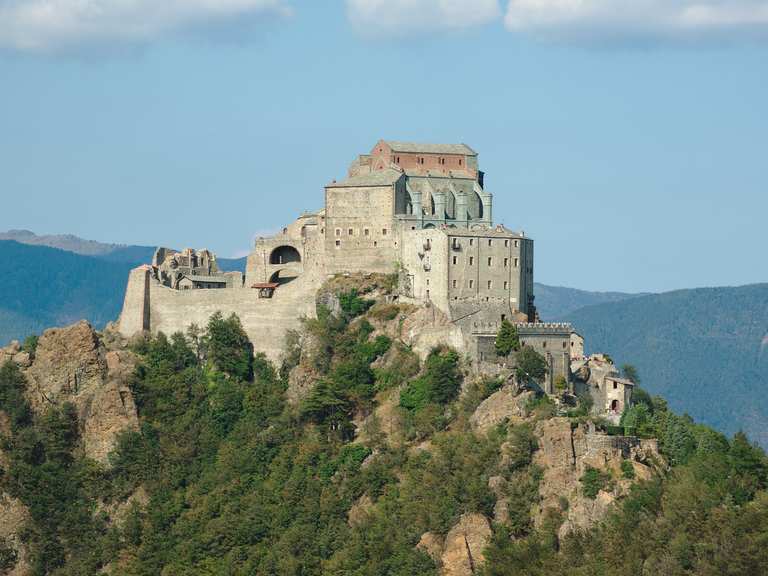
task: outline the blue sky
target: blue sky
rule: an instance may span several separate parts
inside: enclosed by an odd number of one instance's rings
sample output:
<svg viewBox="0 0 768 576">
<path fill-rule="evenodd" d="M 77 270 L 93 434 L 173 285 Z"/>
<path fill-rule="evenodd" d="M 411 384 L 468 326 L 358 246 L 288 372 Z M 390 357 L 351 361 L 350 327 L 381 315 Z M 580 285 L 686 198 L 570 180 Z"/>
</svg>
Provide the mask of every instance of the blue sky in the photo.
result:
<svg viewBox="0 0 768 576">
<path fill-rule="evenodd" d="M 354 155 L 368 151 L 379 138 L 468 143 L 479 152 L 487 188 L 495 194 L 495 220 L 536 238 L 536 280 L 546 283 L 602 290 L 650 291 L 768 281 L 765 231 L 768 218 L 768 2 L 753 0 L 583 0 L 503 0 L 325 0 L 170 0 L 161 11 L 147 0 L 123 0 L 119 14 L 102 1 L 50 0 L 47 10 L 30 10 L 43 0 L 2 0 L 0 14 L 0 229 L 27 228 L 40 233 L 72 233 L 91 239 L 136 244 L 207 247 L 227 256 L 246 252 L 254 235 L 277 229 L 304 210 L 321 208 L 324 183 L 343 176 Z"/>
</svg>

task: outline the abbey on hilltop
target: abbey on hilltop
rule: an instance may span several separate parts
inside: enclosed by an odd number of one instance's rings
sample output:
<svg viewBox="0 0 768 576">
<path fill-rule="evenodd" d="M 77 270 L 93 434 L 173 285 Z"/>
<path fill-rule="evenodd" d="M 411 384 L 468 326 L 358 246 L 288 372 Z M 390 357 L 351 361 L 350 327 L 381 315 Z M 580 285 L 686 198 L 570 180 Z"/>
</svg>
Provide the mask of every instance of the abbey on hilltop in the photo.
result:
<svg viewBox="0 0 768 576">
<path fill-rule="evenodd" d="M 367 153 L 353 161 L 345 178 L 325 185 L 325 207 L 317 212 L 305 213 L 274 237 L 258 238 L 247 260 L 246 274 L 219 272 L 214 255 L 207 251 L 158 249 L 152 264 L 131 271 L 119 328 L 126 337 L 143 330 L 170 333 L 185 330 L 191 323 L 205 324 L 213 312 L 237 313 L 256 350 L 278 359 L 287 329 L 297 328 L 301 318 L 315 316 L 317 289 L 331 276 L 348 273 L 398 273 L 400 300 L 428 305 L 442 315 L 439 337 L 474 357 L 477 362 L 491 361 L 493 340 L 502 321 L 516 322 L 522 340 L 542 352 L 551 367 L 545 387 L 551 392 L 557 376 L 571 377 L 570 362 L 583 356 L 583 345 L 569 324 L 539 323 L 534 303 L 533 284 L 533 239 L 493 222 L 493 196 L 485 187 L 476 152 L 465 144 L 421 144 L 381 140 Z"/>
</svg>

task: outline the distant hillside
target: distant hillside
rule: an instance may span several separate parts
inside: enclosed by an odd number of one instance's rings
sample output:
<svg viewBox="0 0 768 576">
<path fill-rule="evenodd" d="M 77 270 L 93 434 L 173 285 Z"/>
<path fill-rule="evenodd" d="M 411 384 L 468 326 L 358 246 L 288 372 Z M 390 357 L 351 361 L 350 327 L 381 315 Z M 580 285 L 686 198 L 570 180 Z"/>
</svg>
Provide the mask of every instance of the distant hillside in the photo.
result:
<svg viewBox="0 0 768 576">
<path fill-rule="evenodd" d="M 619 364 L 626 362 L 636 365 L 646 388 L 667 398 L 674 409 L 687 412 L 695 418 L 729 433 L 742 429 L 764 446 L 768 446 L 768 283 L 741 287 L 684 290 L 585 307 L 565 317 L 585 336 L 588 350 L 608 352 Z"/>
<path fill-rule="evenodd" d="M 534 288 L 535 294 L 535 303 L 543 321 L 559 321 L 569 314 L 583 307 L 609 302 L 616 302 L 643 295 L 617 292 L 592 292 L 572 288 L 552 286 L 536 283 Z"/>
</svg>

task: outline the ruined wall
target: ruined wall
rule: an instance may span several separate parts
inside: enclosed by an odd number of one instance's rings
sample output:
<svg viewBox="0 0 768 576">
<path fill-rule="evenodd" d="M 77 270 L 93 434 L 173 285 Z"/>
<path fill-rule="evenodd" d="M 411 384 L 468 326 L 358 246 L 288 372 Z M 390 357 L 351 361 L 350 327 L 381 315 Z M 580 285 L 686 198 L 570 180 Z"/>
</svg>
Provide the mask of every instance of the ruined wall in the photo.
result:
<svg viewBox="0 0 768 576">
<path fill-rule="evenodd" d="M 142 266 L 132 270 L 129 274 L 122 312 L 120 318 L 121 332 L 127 336 L 149 329 L 150 321 L 149 298 L 150 267 Z"/>
</svg>

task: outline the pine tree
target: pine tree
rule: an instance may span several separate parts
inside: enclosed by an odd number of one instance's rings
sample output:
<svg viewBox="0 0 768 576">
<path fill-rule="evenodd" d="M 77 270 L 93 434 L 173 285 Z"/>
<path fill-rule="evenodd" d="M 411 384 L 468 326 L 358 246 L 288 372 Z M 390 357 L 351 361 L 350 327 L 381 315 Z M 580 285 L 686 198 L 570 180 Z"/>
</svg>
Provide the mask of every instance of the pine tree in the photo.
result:
<svg viewBox="0 0 768 576">
<path fill-rule="evenodd" d="M 511 352 L 520 350 L 520 342 L 517 329 L 512 323 L 507 320 L 503 320 L 495 341 L 495 348 L 498 356 L 507 357 Z"/>
</svg>

